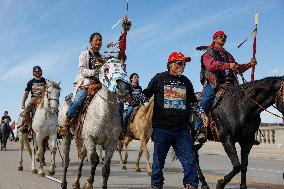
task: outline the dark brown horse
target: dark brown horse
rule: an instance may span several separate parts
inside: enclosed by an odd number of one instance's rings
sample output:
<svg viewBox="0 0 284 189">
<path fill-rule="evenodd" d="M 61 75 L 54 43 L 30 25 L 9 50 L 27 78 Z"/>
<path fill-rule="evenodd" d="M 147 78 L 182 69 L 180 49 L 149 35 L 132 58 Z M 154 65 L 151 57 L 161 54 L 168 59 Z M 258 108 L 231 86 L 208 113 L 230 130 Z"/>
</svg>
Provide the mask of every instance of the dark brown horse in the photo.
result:
<svg viewBox="0 0 284 189">
<path fill-rule="evenodd" d="M 219 139 L 223 146 L 225 151 L 230 159 L 233 166 L 232 171 L 223 178 L 217 182 L 216 189 L 223 189 L 231 180 L 235 175 L 241 172 L 241 178 L 240 189 L 247 189 L 246 179 L 246 175 L 248 163 L 248 156 L 252 147 L 255 142 L 255 134 L 259 128 L 261 120 L 260 113 L 275 103 L 277 109 L 282 113 L 283 118 L 284 110 L 284 77 L 268 77 L 263 79 L 247 83 L 242 85 L 230 87 L 212 113 L 212 117 L 216 122 L 219 133 Z M 201 170 L 197 160 L 199 174 L 202 185 L 202 189 L 209 189 Z M 241 149 L 241 156 L 239 160 L 235 144 L 239 142 Z M 196 145 L 194 148 L 198 161 L 198 151 L 202 145 Z"/>
</svg>

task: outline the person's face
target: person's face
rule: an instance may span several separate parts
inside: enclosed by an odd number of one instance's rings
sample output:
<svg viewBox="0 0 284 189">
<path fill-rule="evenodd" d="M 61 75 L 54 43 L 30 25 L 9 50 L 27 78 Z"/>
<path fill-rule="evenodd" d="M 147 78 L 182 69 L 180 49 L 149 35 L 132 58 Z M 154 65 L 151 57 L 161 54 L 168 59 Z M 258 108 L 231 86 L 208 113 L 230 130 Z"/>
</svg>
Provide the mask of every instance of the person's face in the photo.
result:
<svg viewBox="0 0 284 189">
<path fill-rule="evenodd" d="M 186 62 L 180 61 L 176 61 L 172 63 L 170 63 L 169 68 L 170 68 L 170 72 L 174 73 L 176 75 L 182 75 L 182 74 L 184 71 L 185 65 L 186 67 Z"/>
<path fill-rule="evenodd" d="M 6 112 L 3 114 L 6 116 L 9 114 Z"/>
<path fill-rule="evenodd" d="M 41 77 L 42 75 L 42 71 L 40 70 L 36 70 L 33 72 L 35 77 Z"/>
<path fill-rule="evenodd" d="M 132 78 L 132 83 L 138 83 L 139 81 L 139 76 L 138 75 L 134 75 Z"/>
<path fill-rule="evenodd" d="M 222 45 L 223 46 L 226 42 L 226 40 L 227 36 L 225 35 L 221 35 L 217 36 L 214 40 L 215 44 Z"/>
<path fill-rule="evenodd" d="M 92 49 L 96 52 L 98 52 L 100 49 L 102 45 L 102 38 L 98 35 L 96 35 L 92 40 L 90 43 L 91 43 Z"/>
</svg>

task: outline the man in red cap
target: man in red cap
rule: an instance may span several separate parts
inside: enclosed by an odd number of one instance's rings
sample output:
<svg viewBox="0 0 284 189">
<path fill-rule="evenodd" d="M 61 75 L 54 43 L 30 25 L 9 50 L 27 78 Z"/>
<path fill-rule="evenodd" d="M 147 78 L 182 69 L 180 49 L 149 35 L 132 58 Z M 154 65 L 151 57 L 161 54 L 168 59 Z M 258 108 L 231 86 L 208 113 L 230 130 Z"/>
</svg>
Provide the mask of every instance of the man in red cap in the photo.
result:
<svg viewBox="0 0 284 189">
<path fill-rule="evenodd" d="M 164 167 L 166 157 L 169 149 L 172 146 L 177 157 L 180 161 L 184 170 L 184 175 L 183 184 L 188 189 L 196 189 L 199 182 L 197 172 L 196 164 L 193 152 L 187 125 L 191 109 L 202 119 L 205 124 L 209 122 L 203 110 L 199 107 L 195 96 L 193 87 L 190 81 L 186 76 L 182 75 L 187 62 L 190 62 L 190 58 L 185 56 L 180 52 L 174 52 L 169 56 L 167 65 L 168 71 L 156 74 L 152 79 L 147 88 L 143 92 L 145 96 L 149 98 L 154 94 L 154 107 L 152 121 L 153 132 L 152 135 L 152 139 L 154 143 L 153 166 L 152 170 L 151 183 L 153 189 L 160 189 L 163 187 L 164 179 L 162 171 Z"/>
<path fill-rule="evenodd" d="M 236 63 L 234 57 L 223 48 L 227 37 L 223 31 L 219 31 L 214 34 L 213 38 L 213 42 L 208 48 L 201 58 L 201 70 L 200 79 L 203 86 L 203 96 L 201 102 L 200 100 L 200 105 L 207 115 L 211 108 L 215 97 L 216 89 L 222 84 L 236 85 L 238 82 L 233 71 L 241 73 L 245 72 L 247 70 L 257 63 L 255 59 L 251 59 L 251 61 L 247 64 L 240 64 Z M 197 140 L 202 141 L 206 141 L 205 129 L 202 125 L 202 120 L 197 118 L 195 124 L 195 129 L 199 131 L 197 136 Z"/>
</svg>

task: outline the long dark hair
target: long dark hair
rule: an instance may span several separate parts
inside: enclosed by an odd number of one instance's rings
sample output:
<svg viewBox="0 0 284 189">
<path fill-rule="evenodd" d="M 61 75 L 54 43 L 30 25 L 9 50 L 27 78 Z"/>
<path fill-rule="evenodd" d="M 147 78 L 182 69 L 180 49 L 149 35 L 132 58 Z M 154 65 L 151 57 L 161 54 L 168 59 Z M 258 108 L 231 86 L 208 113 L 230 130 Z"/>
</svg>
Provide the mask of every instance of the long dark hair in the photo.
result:
<svg viewBox="0 0 284 189">
<path fill-rule="evenodd" d="M 140 76 L 136 73 L 132 73 L 130 76 L 130 80 L 132 84 L 132 80 L 135 75 L 139 77 Z M 139 82 L 137 82 L 137 86 L 139 86 Z"/>
</svg>

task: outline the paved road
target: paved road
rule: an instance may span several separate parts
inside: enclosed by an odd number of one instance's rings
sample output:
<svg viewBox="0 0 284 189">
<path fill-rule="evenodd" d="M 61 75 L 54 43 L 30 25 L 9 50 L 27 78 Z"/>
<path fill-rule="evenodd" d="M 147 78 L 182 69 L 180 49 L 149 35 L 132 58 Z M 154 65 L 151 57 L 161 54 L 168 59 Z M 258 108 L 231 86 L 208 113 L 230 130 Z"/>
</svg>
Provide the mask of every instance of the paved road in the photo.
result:
<svg viewBox="0 0 284 189">
<path fill-rule="evenodd" d="M 284 182 L 283 178 L 284 166 L 284 160 L 283 155 L 284 149 L 271 149 L 270 147 L 264 150 L 261 150 L 257 148 L 253 150 L 249 163 L 248 176 L 248 189 L 284 189 Z M 42 178 L 29 172 L 30 166 L 30 160 L 26 151 L 24 154 L 24 172 L 18 172 L 16 166 L 18 158 L 18 143 L 8 143 L 8 151 L 0 151 L 0 189 L 37 189 L 41 188 L 48 189 L 59 189 L 61 185 L 46 178 Z M 142 160 L 142 173 L 135 173 L 135 162 L 137 151 L 137 143 L 132 143 L 130 146 L 128 170 L 124 171 L 121 170 L 118 160 L 118 154 L 115 152 L 111 167 L 111 175 L 109 179 L 109 188 L 118 189 L 146 189 L 150 188 L 150 177 L 147 175 L 143 157 Z M 201 164 L 208 182 L 211 188 L 215 188 L 216 181 L 224 176 L 224 174 L 229 172 L 231 165 L 227 157 L 222 154 L 224 154 L 220 145 L 212 144 L 209 143 L 201 152 Z M 179 189 L 183 188 L 181 184 L 182 182 L 182 171 L 179 162 L 172 162 L 169 157 L 167 160 L 164 172 L 166 180 L 164 189 Z M 69 188 L 76 172 L 77 163 L 76 152 L 74 148 L 71 149 L 71 161 L 68 176 Z M 99 166 L 96 173 L 94 188 L 101 188 L 102 181 L 101 174 L 101 165 Z M 57 156 L 57 165 L 55 177 L 61 179 L 62 171 L 61 162 L 59 156 Z M 90 165 L 87 161 L 85 166 L 83 169 L 83 176 L 81 180 L 81 186 L 85 182 L 88 175 Z M 225 188 L 231 189 L 235 189 L 239 188 L 239 175 Z M 48 152 L 46 156 L 47 161 L 51 158 Z M 45 167 L 46 174 L 48 167 Z"/>
</svg>

